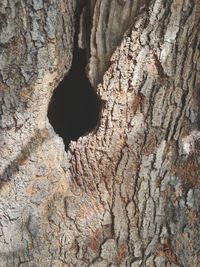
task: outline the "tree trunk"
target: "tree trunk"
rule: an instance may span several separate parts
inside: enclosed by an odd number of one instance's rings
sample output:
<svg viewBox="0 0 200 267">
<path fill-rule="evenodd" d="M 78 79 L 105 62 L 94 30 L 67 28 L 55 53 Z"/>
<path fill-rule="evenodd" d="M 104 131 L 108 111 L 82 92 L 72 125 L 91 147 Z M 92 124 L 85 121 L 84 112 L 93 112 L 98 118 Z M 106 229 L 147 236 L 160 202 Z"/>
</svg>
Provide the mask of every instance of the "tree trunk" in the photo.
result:
<svg viewBox="0 0 200 267">
<path fill-rule="evenodd" d="M 86 31 L 90 36 L 90 53 L 89 76 L 93 86 L 102 81 L 96 89 L 103 102 L 103 108 L 99 127 L 96 131 L 80 138 L 77 142 L 71 142 L 66 154 L 62 140 L 54 131 L 47 119 L 47 111 L 53 90 L 70 68 L 73 48 L 75 1 L 28 1 L 28 5 L 21 0 L 9 1 L 3 0 L 1 6 L 0 56 L 1 134 L 0 144 L 1 150 L 0 229 L 0 266 L 56 266 L 89 266 L 96 267 L 117 266 L 146 267 L 181 266 L 200 266 L 200 217 L 199 213 L 200 193 L 200 159 L 199 155 L 200 143 L 199 119 L 200 55 L 200 4 L 198 0 L 111 1 L 91 0 L 89 5 L 91 27 Z"/>
</svg>

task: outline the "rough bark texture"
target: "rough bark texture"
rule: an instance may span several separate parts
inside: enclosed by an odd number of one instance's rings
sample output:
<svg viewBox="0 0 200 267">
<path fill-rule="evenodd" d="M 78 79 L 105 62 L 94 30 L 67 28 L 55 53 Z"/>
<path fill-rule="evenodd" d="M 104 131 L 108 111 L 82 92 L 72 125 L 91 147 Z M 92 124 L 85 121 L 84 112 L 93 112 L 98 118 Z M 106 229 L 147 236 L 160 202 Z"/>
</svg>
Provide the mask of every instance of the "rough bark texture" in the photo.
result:
<svg viewBox="0 0 200 267">
<path fill-rule="evenodd" d="M 105 103 L 100 126 L 96 133 L 90 134 L 72 143 L 66 154 L 61 140 L 53 131 L 47 120 L 46 113 L 52 90 L 70 66 L 71 58 L 74 18 L 74 1 L 33 1 L 30 6 L 22 1 L 8 2 L 4 0 L 0 7 L 4 18 L 0 34 L 1 50 L 0 70 L 2 103 L 1 108 L 1 167 L 2 179 L 0 197 L 0 266 L 91 266 L 95 267 L 114 266 L 129 266 L 133 267 L 146 266 L 200 266 L 200 217 L 199 213 L 200 191 L 199 123 L 200 51 L 200 3 L 196 0 L 154 0 L 134 15 L 134 23 L 112 56 L 110 66 L 104 75 L 102 84 L 98 85 L 98 92 Z M 92 1 L 94 8 L 94 22 L 104 13 L 99 6 L 103 7 L 105 1 Z M 93 24 L 92 34 L 103 28 L 104 21 L 99 19 L 97 24 Z M 115 4 L 104 7 L 106 13 L 114 14 Z M 95 82 L 98 75 L 94 65 L 94 74 L 89 73 Z M 119 1 L 125 5 L 130 5 L 130 1 Z M 97 41 L 97 51 L 103 46 Z M 120 14 L 125 14 L 119 8 Z M 104 58 L 107 53 L 102 52 Z"/>
<path fill-rule="evenodd" d="M 0 157 L 1 161 L 0 168 L 1 179 L 0 202 L 0 266 L 50 266 L 53 260 L 55 251 L 54 247 L 58 249 L 59 238 L 54 237 L 56 233 L 49 222 L 51 214 L 49 210 L 55 196 L 67 190 L 66 174 L 64 170 L 65 160 L 64 146 L 61 139 L 57 137 L 47 121 L 47 110 L 52 92 L 71 65 L 73 42 L 75 1 L 41 1 L 37 0 L 31 1 L 16 0 L 8 1 L 1 1 L 0 8 L 1 29 L 0 34 L 0 75 L 1 113 L 0 128 Z"/>
<path fill-rule="evenodd" d="M 143 6 L 144 0 L 126 0 L 128 1 L 120 0 L 109 0 L 111 1 L 103 0 L 91 0 L 92 25 L 90 41 L 90 52 L 91 54 L 89 70 L 90 79 L 94 85 L 97 85 L 102 79 L 103 74 L 108 66 L 110 58 L 116 47 L 120 42 L 125 32 L 133 23 L 135 16 L 139 9 L 139 8 Z"/>
</svg>

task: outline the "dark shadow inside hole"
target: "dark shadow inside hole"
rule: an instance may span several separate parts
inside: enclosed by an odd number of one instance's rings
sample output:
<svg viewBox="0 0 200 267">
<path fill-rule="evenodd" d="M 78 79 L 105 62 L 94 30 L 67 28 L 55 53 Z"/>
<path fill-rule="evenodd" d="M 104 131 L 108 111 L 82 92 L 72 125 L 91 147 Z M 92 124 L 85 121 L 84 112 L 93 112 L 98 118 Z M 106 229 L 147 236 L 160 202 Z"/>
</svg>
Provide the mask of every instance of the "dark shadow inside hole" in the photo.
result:
<svg viewBox="0 0 200 267">
<path fill-rule="evenodd" d="M 68 145 L 71 140 L 76 141 L 79 137 L 84 135 L 94 130 L 98 126 L 100 118 L 101 106 L 101 101 L 94 89 L 91 85 L 87 77 L 85 69 L 87 62 L 87 57 L 85 49 L 75 48 L 73 59 L 72 66 L 68 74 L 54 91 L 52 98 L 50 102 L 48 112 L 48 116 L 49 120 L 55 131 L 59 136 L 63 138 L 65 145 L 66 150 Z"/>
</svg>

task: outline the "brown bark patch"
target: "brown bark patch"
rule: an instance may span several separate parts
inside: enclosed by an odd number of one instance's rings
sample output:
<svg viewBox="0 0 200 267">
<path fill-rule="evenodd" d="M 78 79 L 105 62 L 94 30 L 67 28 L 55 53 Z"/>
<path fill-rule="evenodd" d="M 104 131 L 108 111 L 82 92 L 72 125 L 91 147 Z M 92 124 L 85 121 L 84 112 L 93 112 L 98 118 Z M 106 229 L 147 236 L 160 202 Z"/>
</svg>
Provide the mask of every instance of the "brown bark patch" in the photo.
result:
<svg viewBox="0 0 200 267">
<path fill-rule="evenodd" d="M 148 156 L 148 155 L 153 154 L 154 151 L 157 145 L 157 141 L 155 135 L 153 136 L 149 139 L 148 139 L 147 143 L 144 147 L 144 154 Z"/>
<path fill-rule="evenodd" d="M 180 165 L 178 169 L 179 171 L 179 175 L 181 178 L 184 186 L 185 185 L 187 188 L 188 186 L 191 187 L 198 186 L 199 184 L 200 179 L 199 166 L 194 157 L 192 157 L 187 160 L 187 161 Z"/>
<path fill-rule="evenodd" d="M 155 53 L 151 53 L 149 56 L 148 61 L 146 65 L 147 72 L 148 72 L 153 75 L 156 76 L 160 76 L 161 78 L 167 76 L 164 73 L 164 71 L 160 61 L 159 61 L 158 57 Z"/>
<path fill-rule="evenodd" d="M 142 96 L 138 95 L 134 96 L 134 98 L 132 104 L 132 109 L 134 114 L 135 114 L 141 104 L 142 100 Z"/>
<path fill-rule="evenodd" d="M 127 253 L 128 250 L 127 243 L 125 242 L 121 244 L 118 249 L 116 257 L 116 263 L 119 265 L 125 257 Z"/>
<path fill-rule="evenodd" d="M 99 242 L 101 235 L 101 234 L 100 230 L 96 230 L 93 234 L 90 239 L 89 247 L 94 251 L 96 251 L 98 247 Z"/>
<path fill-rule="evenodd" d="M 193 226 L 197 223 L 199 222 L 199 217 L 197 212 L 193 210 L 189 210 L 187 213 L 187 220 L 189 225 Z"/>
<path fill-rule="evenodd" d="M 22 87 L 20 91 L 20 96 L 25 99 L 29 99 L 30 97 L 30 92 L 27 87 Z"/>
<path fill-rule="evenodd" d="M 165 256 L 170 262 L 171 263 L 177 264 L 177 260 L 176 256 L 173 251 L 169 240 L 167 239 L 165 239 L 163 243 L 159 245 L 159 246 L 157 250 L 157 255 L 163 257 L 161 256 Z"/>
</svg>

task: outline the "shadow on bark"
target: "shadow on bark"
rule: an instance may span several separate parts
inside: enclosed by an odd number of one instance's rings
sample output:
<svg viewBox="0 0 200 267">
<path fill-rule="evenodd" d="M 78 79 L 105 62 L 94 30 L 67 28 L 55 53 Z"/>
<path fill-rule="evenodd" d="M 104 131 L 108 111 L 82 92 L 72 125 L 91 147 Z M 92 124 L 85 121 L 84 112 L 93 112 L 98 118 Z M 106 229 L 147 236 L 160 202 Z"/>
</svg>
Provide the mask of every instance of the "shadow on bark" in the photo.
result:
<svg viewBox="0 0 200 267">
<path fill-rule="evenodd" d="M 27 160 L 31 153 L 37 149 L 47 137 L 48 135 L 46 129 L 42 129 L 44 130 L 37 130 L 35 134 L 24 146 L 18 155 L 4 170 L 1 176 L 0 177 L 0 189 L 2 185 L 1 183 L 11 180 L 12 176 L 18 172 L 19 170 L 19 166 L 25 164 L 23 163 Z"/>
</svg>

